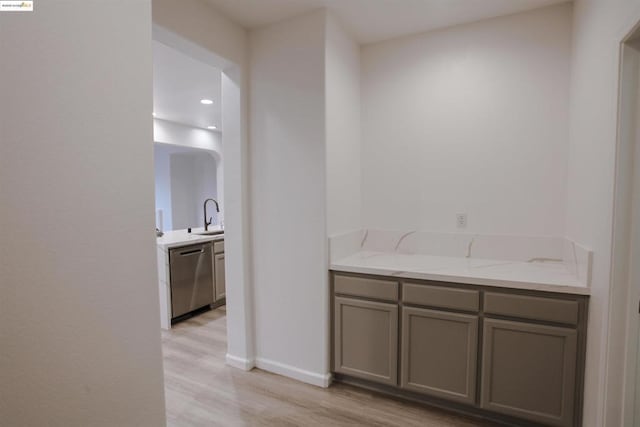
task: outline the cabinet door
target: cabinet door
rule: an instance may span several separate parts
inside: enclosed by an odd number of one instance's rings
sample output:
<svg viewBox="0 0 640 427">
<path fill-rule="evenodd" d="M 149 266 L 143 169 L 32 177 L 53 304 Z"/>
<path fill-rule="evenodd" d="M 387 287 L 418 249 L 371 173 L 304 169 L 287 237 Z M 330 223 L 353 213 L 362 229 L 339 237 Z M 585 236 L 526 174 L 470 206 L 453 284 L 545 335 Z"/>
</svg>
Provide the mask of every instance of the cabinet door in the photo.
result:
<svg viewBox="0 0 640 427">
<path fill-rule="evenodd" d="M 433 396 L 475 405 L 476 387 L 478 323 L 478 317 L 473 315 L 457 314 L 425 309 L 404 307 L 402 311 L 401 372 L 401 387 L 410 390 Z"/>
<path fill-rule="evenodd" d="M 335 353 L 334 363 L 336 372 L 391 385 L 397 385 L 398 327 L 398 308 L 396 304 L 381 303 L 341 297 L 335 297 L 334 347 Z"/>
<path fill-rule="evenodd" d="M 214 258 L 215 280 L 215 300 L 218 301 L 226 296 L 225 266 L 225 257 L 223 252 L 219 254 L 215 254 Z"/>
<path fill-rule="evenodd" d="M 536 422 L 554 426 L 572 426 L 574 422 L 574 412 L 577 353 L 577 333 L 574 329 L 491 319 L 485 319 L 483 331 L 483 349 L 481 399 L 481 406 L 486 409 Z"/>
</svg>

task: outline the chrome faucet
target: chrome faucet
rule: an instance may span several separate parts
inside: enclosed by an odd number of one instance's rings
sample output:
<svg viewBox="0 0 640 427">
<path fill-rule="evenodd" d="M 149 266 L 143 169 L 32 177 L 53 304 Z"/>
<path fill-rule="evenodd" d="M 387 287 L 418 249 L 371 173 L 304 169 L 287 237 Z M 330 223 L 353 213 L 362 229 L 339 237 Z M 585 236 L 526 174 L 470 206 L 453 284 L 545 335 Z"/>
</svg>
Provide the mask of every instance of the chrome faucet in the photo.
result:
<svg viewBox="0 0 640 427">
<path fill-rule="evenodd" d="M 218 203 L 215 199 L 209 198 L 204 201 L 203 209 L 204 211 L 204 230 L 208 232 L 208 226 L 212 224 L 212 217 L 209 218 L 209 221 L 207 221 L 207 202 L 211 201 L 215 203 L 216 208 L 216 212 L 219 213 L 220 212 Z"/>
</svg>

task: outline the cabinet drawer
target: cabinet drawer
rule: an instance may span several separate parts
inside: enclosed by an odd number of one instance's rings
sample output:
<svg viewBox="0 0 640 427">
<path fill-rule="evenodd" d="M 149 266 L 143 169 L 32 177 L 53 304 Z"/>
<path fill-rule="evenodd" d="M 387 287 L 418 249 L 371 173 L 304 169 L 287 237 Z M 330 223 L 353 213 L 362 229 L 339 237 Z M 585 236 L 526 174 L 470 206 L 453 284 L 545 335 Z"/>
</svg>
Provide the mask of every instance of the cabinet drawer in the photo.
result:
<svg viewBox="0 0 640 427">
<path fill-rule="evenodd" d="M 397 301 L 399 285 L 398 282 L 375 279 L 337 275 L 334 275 L 334 290 L 336 294 L 341 294 L 393 301 Z"/>
<path fill-rule="evenodd" d="M 224 240 L 220 240 L 222 241 L 215 241 L 214 244 L 214 253 L 219 253 L 224 252 Z"/>
<path fill-rule="evenodd" d="M 479 311 L 479 291 L 475 290 L 452 288 L 441 286 L 435 286 L 410 283 L 405 283 L 403 286 L 403 302 L 412 304 L 443 308 L 471 311 Z"/>
<path fill-rule="evenodd" d="M 578 301 L 519 295 L 502 294 L 487 292 L 485 294 L 484 313 L 509 316 L 521 318 L 562 323 L 576 325 L 578 321 L 579 305 Z"/>
</svg>

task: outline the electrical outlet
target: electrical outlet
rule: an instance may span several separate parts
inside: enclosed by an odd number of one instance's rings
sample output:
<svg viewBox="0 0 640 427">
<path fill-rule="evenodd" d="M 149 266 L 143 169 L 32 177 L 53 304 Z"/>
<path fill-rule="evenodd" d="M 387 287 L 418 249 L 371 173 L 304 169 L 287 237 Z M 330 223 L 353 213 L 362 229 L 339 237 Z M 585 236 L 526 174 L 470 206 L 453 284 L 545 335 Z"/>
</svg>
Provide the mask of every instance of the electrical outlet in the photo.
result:
<svg viewBox="0 0 640 427">
<path fill-rule="evenodd" d="M 457 228 L 461 229 L 466 228 L 467 224 L 467 214 L 465 213 L 461 213 L 456 215 L 456 222 Z"/>
</svg>

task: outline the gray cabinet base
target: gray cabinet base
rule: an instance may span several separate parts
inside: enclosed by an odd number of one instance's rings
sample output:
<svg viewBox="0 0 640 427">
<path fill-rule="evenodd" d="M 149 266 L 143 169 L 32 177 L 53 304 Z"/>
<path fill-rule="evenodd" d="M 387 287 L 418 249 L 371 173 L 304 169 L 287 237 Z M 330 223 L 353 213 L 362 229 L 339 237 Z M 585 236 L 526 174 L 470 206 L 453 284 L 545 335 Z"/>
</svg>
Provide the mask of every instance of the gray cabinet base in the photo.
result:
<svg viewBox="0 0 640 427">
<path fill-rule="evenodd" d="M 478 427 L 541 427 L 541 424 L 529 422 L 521 419 L 505 416 L 463 404 L 459 404 L 448 400 L 432 397 L 391 386 L 387 386 L 382 384 L 334 372 L 333 383 L 340 383 L 349 385 L 375 392 L 383 395 L 408 401 L 432 408 L 465 416 L 475 419 L 482 423 Z"/>
<path fill-rule="evenodd" d="M 406 281 L 390 277 L 332 272 L 330 285 L 332 336 L 332 368 L 336 381 L 348 383 L 390 395 L 469 415 L 503 425 L 523 427 L 538 426 L 577 427 L 582 425 L 582 417 L 588 297 L 564 294 L 429 281 Z M 347 301 L 352 309 L 347 317 L 341 311 Z M 398 324 L 398 334 L 392 333 L 396 319 Z M 398 355 L 398 362 L 394 365 L 394 355 Z"/>
</svg>

